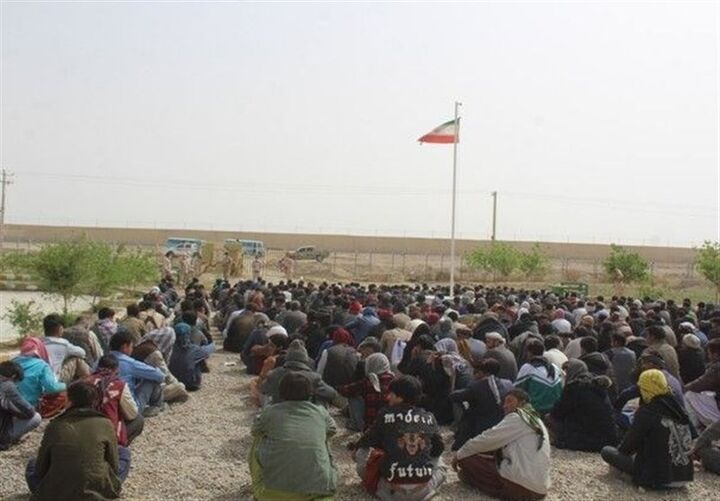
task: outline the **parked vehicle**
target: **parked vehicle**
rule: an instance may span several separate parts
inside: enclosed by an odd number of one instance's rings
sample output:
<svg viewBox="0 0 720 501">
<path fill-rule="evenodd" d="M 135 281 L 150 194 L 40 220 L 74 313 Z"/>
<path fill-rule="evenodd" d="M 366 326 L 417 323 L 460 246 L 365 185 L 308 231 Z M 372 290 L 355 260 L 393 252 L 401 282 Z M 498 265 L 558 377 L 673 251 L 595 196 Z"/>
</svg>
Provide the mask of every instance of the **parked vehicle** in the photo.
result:
<svg viewBox="0 0 720 501">
<path fill-rule="evenodd" d="M 296 260 L 314 260 L 318 262 L 321 262 L 328 257 L 330 253 L 328 251 L 319 249 L 314 246 L 304 246 L 288 253 L 290 258 Z"/>
<path fill-rule="evenodd" d="M 249 256 L 254 256 L 258 255 L 262 258 L 266 253 L 263 241 L 252 240 L 234 239 L 225 239 L 224 243 L 226 247 L 230 248 L 238 246 L 242 248 L 243 254 Z"/>
<path fill-rule="evenodd" d="M 170 252 L 174 258 L 187 255 L 198 256 L 201 254 L 204 242 L 199 239 L 179 237 L 172 237 L 167 239 L 166 244 L 166 252 Z"/>
</svg>

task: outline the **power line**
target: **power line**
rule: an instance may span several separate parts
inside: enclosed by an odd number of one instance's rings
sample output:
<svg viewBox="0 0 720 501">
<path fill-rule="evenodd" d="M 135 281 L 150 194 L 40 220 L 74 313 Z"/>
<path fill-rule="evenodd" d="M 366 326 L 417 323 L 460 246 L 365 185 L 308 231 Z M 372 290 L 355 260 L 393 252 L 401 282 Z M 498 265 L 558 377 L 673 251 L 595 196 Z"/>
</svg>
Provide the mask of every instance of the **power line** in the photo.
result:
<svg viewBox="0 0 720 501">
<path fill-rule="evenodd" d="M 12 178 L 13 174 L 8 172 L 3 168 L 0 172 L 0 249 L 2 249 L 4 238 L 4 223 L 6 211 L 6 190 L 8 185 L 12 184 Z"/>
<path fill-rule="evenodd" d="M 450 196 L 450 191 L 443 187 L 422 189 L 381 185 L 366 186 L 360 185 L 343 186 L 324 184 L 288 183 L 218 184 L 193 181 L 182 181 L 150 178 L 136 179 L 121 177 L 42 172 L 24 172 L 24 176 L 66 180 L 72 180 L 107 186 L 125 186 L 137 188 L 155 188 L 238 193 L 276 195 L 313 195 L 367 197 L 381 197 Z M 682 205 L 640 201 L 636 204 L 608 199 L 596 199 L 547 193 L 502 192 L 504 195 L 529 200 L 549 201 L 565 205 L 585 206 L 607 210 L 620 210 L 628 212 L 661 215 L 670 215 L 697 218 L 717 218 L 717 209 L 713 207 Z M 483 190 L 469 189 L 459 189 L 458 194 L 473 195 L 487 193 Z"/>
</svg>

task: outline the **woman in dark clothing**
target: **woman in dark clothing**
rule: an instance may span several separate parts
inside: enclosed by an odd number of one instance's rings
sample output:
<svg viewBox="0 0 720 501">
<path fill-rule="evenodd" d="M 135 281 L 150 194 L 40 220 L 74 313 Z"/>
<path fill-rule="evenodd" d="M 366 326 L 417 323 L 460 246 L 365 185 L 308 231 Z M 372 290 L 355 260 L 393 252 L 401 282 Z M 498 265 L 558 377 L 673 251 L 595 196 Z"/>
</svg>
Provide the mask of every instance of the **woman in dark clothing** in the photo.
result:
<svg viewBox="0 0 720 501">
<path fill-rule="evenodd" d="M 423 396 L 420 405 L 433 413 L 440 425 L 451 424 L 454 418 L 452 403 L 449 398 L 449 394 L 452 388 L 452 380 L 444 368 L 438 352 L 434 350 L 434 343 L 431 337 L 423 334 L 417 341 L 412 351 L 412 359 L 403 374 L 417 377 L 422 382 Z"/>
<path fill-rule="evenodd" d="M 412 332 L 411 338 L 406 344 L 401 361 L 398 364 L 397 368 L 400 372 L 405 373 L 412 360 L 413 349 L 417 344 L 419 339 L 423 336 L 427 336 L 432 338 L 430 327 L 425 323 L 420 323 Z"/>
<path fill-rule="evenodd" d="M 500 365 L 497 360 L 490 358 L 481 361 L 478 365 L 476 371 L 476 379 L 466 388 L 453 391 L 450 395 L 450 400 L 454 403 L 462 405 L 463 413 L 458 425 L 452 450 L 457 450 L 469 440 L 500 422 L 504 416 L 502 404 L 505 396 L 514 387 L 511 381 L 496 377 L 500 370 Z"/>
<path fill-rule="evenodd" d="M 554 444 L 556 448 L 593 452 L 597 452 L 607 445 L 615 446 L 618 442 L 618 432 L 613 417 L 613 409 L 608 396 L 608 388 L 612 382 L 605 376 L 592 376 L 584 362 L 571 358 L 565 365 L 566 376 L 565 383 L 561 397 L 550 413 L 551 428 L 554 433 Z"/>
<path fill-rule="evenodd" d="M 631 475 L 634 484 L 651 489 L 663 489 L 682 486 L 693 480 L 694 470 L 690 454 L 692 443 L 689 418 L 683 409 L 672 396 L 670 387 L 664 373 L 656 369 L 648 369 L 641 374 L 638 383 L 641 394 L 641 405 L 635 414 L 632 424 L 618 448 L 607 446 L 602 449 L 601 454 L 603 459 L 612 466 Z"/>
</svg>

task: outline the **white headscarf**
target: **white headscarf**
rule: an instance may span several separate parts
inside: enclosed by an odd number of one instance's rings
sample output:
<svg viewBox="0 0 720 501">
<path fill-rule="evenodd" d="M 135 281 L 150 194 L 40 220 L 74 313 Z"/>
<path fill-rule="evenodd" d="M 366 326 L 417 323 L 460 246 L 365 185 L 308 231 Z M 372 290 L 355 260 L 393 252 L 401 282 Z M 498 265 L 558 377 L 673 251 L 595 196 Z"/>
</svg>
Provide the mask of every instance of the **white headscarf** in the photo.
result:
<svg viewBox="0 0 720 501">
<path fill-rule="evenodd" d="M 365 374 L 371 383 L 376 392 L 380 393 L 381 389 L 379 379 L 379 375 L 390 371 L 390 363 L 387 357 L 382 353 L 375 353 L 368 356 L 365 360 Z"/>
</svg>

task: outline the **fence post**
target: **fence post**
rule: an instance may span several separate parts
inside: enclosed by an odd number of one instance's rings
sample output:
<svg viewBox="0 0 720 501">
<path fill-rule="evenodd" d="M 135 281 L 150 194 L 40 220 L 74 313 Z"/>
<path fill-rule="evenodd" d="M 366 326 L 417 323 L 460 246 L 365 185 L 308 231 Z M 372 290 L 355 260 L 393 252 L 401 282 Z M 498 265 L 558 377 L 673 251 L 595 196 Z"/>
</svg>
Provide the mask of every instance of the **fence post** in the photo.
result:
<svg viewBox="0 0 720 501">
<path fill-rule="evenodd" d="M 373 253 L 371 250 L 369 257 L 369 272 L 372 273 L 373 269 Z"/>
<path fill-rule="evenodd" d="M 391 273 L 394 273 L 395 257 L 394 251 L 391 255 Z"/>
<path fill-rule="evenodd" d="M 425 280 L 427 280 L 428 268 L 428 254 L 425 254 L 424 274 Z"/>
<path fill-rule="evenodd" d="M 654 274 L 655 266 L 655 262 L 653 261 L 651 261 L 649 267 L 649 269 L 650 279 L 654 279 L 655 273 Z"/>
<path fill-rule="evenodd" d="M 403 252 L 402 257 L 402 272 L 404 276 L 405 270 L 406 255 L 405 252 Z"/>
<path fill-rule="evenodd" d="M 440 271 L 443 272 L 444 270 L 444 254 L 441 254 L 440 259 Z"/>
<path fill-rule="evenodd" d="M 353 272 L 354 277 L 352 278 L 357 279 L 357 274 L 358 270 L 357 269 L 358 261 L 358 257 L 357 250 L 355 250 L 354 253 L 354 274 Z"/>
<path fill-rule="evenodd" d="M 333 253 L 333 257 L 332 272 L 334 273 L 336 272 L 337 260 L 337 252 L 335 252 Z"/>
</svg>

